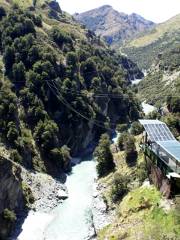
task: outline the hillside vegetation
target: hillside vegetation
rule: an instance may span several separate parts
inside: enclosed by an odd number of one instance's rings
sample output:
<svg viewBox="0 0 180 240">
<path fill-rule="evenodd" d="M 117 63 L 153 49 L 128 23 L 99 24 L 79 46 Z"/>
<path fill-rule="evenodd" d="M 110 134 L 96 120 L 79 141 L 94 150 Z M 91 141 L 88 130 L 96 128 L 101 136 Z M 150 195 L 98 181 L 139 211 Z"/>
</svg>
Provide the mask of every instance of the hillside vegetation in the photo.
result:
<svg viewBox="0 0 180 240">
<path fill-rule="evenodd" d="M 143 81 L 139 83 L 138 87 L 138 91 L 140 98 L 141 96 L 142 101 L 146 101 L 153 105 L 160 106 L 164 105 L 171 97 L 175 100 L 172 101 L 179 101 L 180 93 L 180 44 L 179 47 L 175 48 L 172 50 L 167 50 L 164 54 L 160 55 L 158 59 L 154 65 L 150 69 L 148 74 Z"/>
<path fill-rule="evenodd" d="M 179 45 L 180 39 L 180 15 L 178 15 L 163 23 L 159 24 L 155 26 L 150 30 L 146 32 L 139 37 L 125 44 L 121 49 L 121 51 L 125 53 L 129 56 L 131 56 L 131 59 L 136 62 L 141 69 L 147 69 L 151 66 L 154 61 L 158 56 L 158 54 L 161 54 L 168 50 L 170 51 L 177 47 Z"/>
<path fill-rule="evenodd" d="M 85 151 L 92 151 L 101 134 L 105 132 L 111 133 L 117 123 L 138 119 L 141 109 L 139 103 L 134 94 L 130 89 L 129 84 L 134 75 L 142 76 L 142 73 L 133 62 L 109 49 L 94 33 L 82 27 L 70 16 L 62 11 L 57 1 L 12 1 L 0 0 L 0 128 L 0 141 L 1 147 L 0 156 L 28 169 L 48 173 L 56 177 L 63 172 L 71 171 L 71 156 L 77 155 L 83 155 Z M 14 199 L 14 205 L 8 205 L 11 195 L 5 183 L 4 187 L 7 197 L 2 203 L 14 214 L 18 214 L 18 207 L 21 203 Z M 1 224 L 6 225 L 3 219 L 3 208 L 0 214 Z M 6 233 L 0 228 L 0 236 Z M 31 192 L 27 186 L 27 193 Z M 4 176 L 2 171 L 0 178 Z"/>
</svg>

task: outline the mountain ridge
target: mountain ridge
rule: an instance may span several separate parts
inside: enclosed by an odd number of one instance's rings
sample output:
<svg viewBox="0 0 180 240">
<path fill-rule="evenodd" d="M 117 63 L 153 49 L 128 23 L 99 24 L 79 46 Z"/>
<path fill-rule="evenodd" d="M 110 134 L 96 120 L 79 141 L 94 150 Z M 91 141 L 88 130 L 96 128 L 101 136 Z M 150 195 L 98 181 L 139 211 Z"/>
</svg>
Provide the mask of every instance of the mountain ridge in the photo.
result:
<svg viewBox="0 0 180 240">
<path fill-rule="evenodd" d="M 152 28 L 153 29 L 147 31 L 140 36 L 135 39 L 129 41 L 120 48 L 120 51 L 124 53 L 128 56 L 131 56 L 131 58 L 134 62 L 138 63 L 138 66 L 142 69 L 146 69 L 150 68 L 153 63 L 155 62 L 158 57 L 158 54 L 161 54 L 167 51 L 171 51 L 173 48 L 177 48 L 179 44 L 180 40 L 180 14 L 177 15 L 162 23 L 158 24 Z"/>
<path fill-rule="evenodd" d="M 98 35 L 104 37 L 107 43 L 114 47 L 117 46 L 121 45 L 125 40 L 130 39 L 136 36 L 136 35 L 153 26 L 155 24 L 151 21 L 147 20 L 141 16 L 135 13 L 129 14 L 129 15 L 122 12 L 118 12 L 117 10 L 114 10 L 112 6 L 108 5 L 103 5 L 103 6 L 88 11 L 83 13 L 78 14 L 74 14 L 74 18 L 79 22 L 84 25 L 88 28 L 93 31 Z"/>
</svg>

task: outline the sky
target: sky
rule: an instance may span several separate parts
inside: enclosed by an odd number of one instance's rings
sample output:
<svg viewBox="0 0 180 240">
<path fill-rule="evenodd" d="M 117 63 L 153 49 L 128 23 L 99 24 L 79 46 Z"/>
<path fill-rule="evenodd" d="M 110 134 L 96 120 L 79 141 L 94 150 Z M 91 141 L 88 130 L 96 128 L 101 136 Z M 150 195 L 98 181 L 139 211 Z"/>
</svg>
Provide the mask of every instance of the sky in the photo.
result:
<svg viewBox="0 0 180 240">
<path fill-rule="evenodd" d="M 149 20 L 151 20 L 157 23 L 159 23 L 165 21 L 179 13 L 180 13 L 180 0 L 57 0 L 60 4 L 62 10 L 67 12 L 71 14 L 78 13 L 79 13 L 90 10 L 106 4 L 110 5 L 115 9 L 121 12 L 127 13 L 130 14 L 134 12 L 135 13 L 139 14 L 145 18 Z"/>
</svg>

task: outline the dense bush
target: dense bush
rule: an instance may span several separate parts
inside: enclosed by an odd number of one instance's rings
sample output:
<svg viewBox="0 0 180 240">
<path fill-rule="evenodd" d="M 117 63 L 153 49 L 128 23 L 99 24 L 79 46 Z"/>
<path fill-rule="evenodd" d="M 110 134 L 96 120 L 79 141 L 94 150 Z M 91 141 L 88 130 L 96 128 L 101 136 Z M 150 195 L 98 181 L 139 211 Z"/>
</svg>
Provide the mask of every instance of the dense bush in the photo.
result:
<svg viewBox="0 0 180 240">
<path fill-rule="evenodd" d="M 110 127 L 114 128 L 115 124 L 113 119 L 117 119 L 117 122 L 123 122 L 137 119 L 140 111 L 139 104 L 128 87 L 129 70 L 123 65 L 124 61 L 121 56 L 117 55 L 114 51 L 104 47 L 103 43 L 92 33 L 83 34 L 83 30 L 79 32 L 79 27 L 67 21 L 67 27 L 66 31 L 52 20 L 48 18 L 48 14 L 40 10 L 37 16 L 37 11 L 21 10 L 16 3 L 12 10 L 8 11 L 6 17 L 2 19 L 0 27 L 0 46 L 6 71 L 5 74 L 5 80 L 0 86 L 0 134 L 12 150 L 12 157 L 16 162 L 20 158 L 17 153 L 12 149 L 17 149 L 25 162 L 28 154 L 28 163 L 31 161 L 30 165 L 35 166 L 39 169 L 44 169 L 44 165 L 41 160 L 58 159 L 62 168 L 66 169 L 70 167 L 70 150 L 67 148 L 72 145 L 72 151 L 82 149 L 84 134 L 79 127 L 87 134 L 92 131 L 95 140 Z M 104 163 L 106 170 L 101 170 L 104 174 L 114 168 L 108 140 L 106 146 L 105 156 L 110 160 Z M 42 27 L 42 21 L 45 15 L 52 26 L 51 31 L 44 27 L 42 31 L 34 26 Z M 107 114 L 104 114 L 104 104 L 109 101 Z M 101 97 L 104 94 L 108 94 L 104 101 Z M 114 97 L 116 94 L 121 96 L 120 100 Z M 30 130 L 26 134 L 23 129 Z M 63 146 L 68 141 L 68 147 Z M 36 6 L 36 0 L 32 3 Z M 78 135 L 78 141 L 74 140 Z"/>
<path fill-rule="evenodd" d="M 100 139 L 99 143 L 94 152 L 94 157 L 96 158 L 97 162 L 97 168 L 98 176 L 101 177 L 111 172 L 115 167 L 114 161 L 113 160 L 113 156 L 110 149 L 110 140 L 108 135 L 107 134 L 103 134 Z"/>
<path fill-rule="evenodd" d="M 129 136 L 127 132 L 122 132 L 119 137 L 118 140 L 118 144 L 120 151 L 126 150 L 125 149 L 125 143 L 128 137 Z"/>
<path fill-rule="evenodd" d="M 51 35 L 53 39 L 59 47 L 62 47 L 64 43 L 65 44 L 70 44 L 68 45 L 72 46 L 72 38 L 65 32 L 66 31 L 60 30 L 57 28 L 53 28 L 52 33 L 51 31 Z"/>
<path fill-rule="evenodd" d="M 134 166 L 136 163 L 137 157 L 137 153 L 135 143 L 135 138 L 131 135 L 129 135 L 125 141 L 124 146 L 125 152 L 126 162 L 130 165 Z"/>
<path fill-rule="evenodd" d="M 51 120 L 45 120 L 44 122 L 40 121 L 37 125 L 35 129 L 34 136 L 38 144 L 43 150 L 45 152 L 52 149 L 57 146 L 58 146 L 58 134 L 59 130 L 57 124 Z"/>
<path fill-rule="evenodd" d="M 146 164 L 145 162 L 141 162 L 137 167 L 137 169 L 136 173 L 137 177 L 141 184 L 142 182 L 143 184 L 144 180 L 145 180 L 149 177 L 148 176 Z"/>
<path fill-rule="evenodd" d="M 121 133 L 127 131 L 128 127 L 128 125 L 126 124 L 118 124 L 116 128 L 117 131 Z"/>
<path fill-rule="evenodd" d="M 179 137 L 180 133 L 180 118 L 179 114 L 169 114 L 167 115 L 163 117 L 162 116 L 162 121 L 166 123 L 172 132 L 175 137 Z"/>
<path fill-rule="evenodd" d="M 169 111 L 173 113 L 177 113 L 180 112 L 180 97 L 170 96 L 167 98 L 167 106 Z"/>
<path fill-rule="evenodd" d="M 119 137 L 118 141 L 118 145 L 121 151 L 123 150 L 125 151 L 125 155 L 127 163 L 130 165 L 134 165 L 136 162 L 137 157 L 137 153 L 135 144 L 135 140 L 134 136 L 133 136 L 126 132 L 123 132 Z"/>
<path fill-rule="evenodd" d="M 112 183 L 111 191 L 110 195 L 112 200 L 114 203 L 122 199 L 122 198 L 128 191 L 128 187 L 127 185 L 129 181 L 127 177 L 122 175 L 119 173 L 115 173 Z"/>
<path fill-rule="evenodd" d="M 66 171 L 69 171 L 71 168 L 71 163 L 70 150 L 66 145 L 60 148 L 56 148 L 52 149 L 50 153 L 50 157 L 55 163 Z"/>
<path fill-rule="evenodd" d="M 6 208 L 5 210 L 4 208 L 3 214 L 3 218 L 9 222 L 13 222 L 16 221 L 16 215 L 14 211 L 12 210 L 10 210 Z"/>
<path fill-rule="evenodd" d="M 131 126 L 131 134 L 136 135 L 134 136 L 141 134 L 143 131 L 143 126 L 138 122 L 133 122 Z"/>
<path fill-rule="evenodd" d="M 4 8 L 0 6 L 0 22 L 5 15 L 6 17 L 6 12 Z"/>
<path fill-rule="evenodd" d="M 22 158 L 17 149 L 13 149 L 12 151 L 11 149 L 10 158 L 10 159 L 14 161 L 14 162 L 21 163 L 22 163 Z"/>
</svg>

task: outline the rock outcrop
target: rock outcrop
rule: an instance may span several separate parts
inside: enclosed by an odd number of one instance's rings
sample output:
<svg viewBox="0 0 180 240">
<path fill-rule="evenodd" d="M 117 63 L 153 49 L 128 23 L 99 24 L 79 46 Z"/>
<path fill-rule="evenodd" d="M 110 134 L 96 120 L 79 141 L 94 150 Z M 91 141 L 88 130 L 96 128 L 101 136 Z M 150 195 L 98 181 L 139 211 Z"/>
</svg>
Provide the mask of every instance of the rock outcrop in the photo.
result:
<svg viewBox="0 0 180 240">
<path fill-rule="evenodd" d="M 0 175 L 0 239 L 7 239 L 8 236 L 14 224 L 14 221 L 16 217 L 16 214 L 23 211 L 25 207 L 25 200 L 22 188 L 21 169 L 10 161 L 4 158 L 0 157 L 0 170 L 1 168 Z M 5 209 L 9 212 L 9 218 L 8 216 L 4 217 Z"/>
<path fill-rule="evenodd" d="M 62 13 L 62 11 L 60 7 L 59 3 L 54 0 L 52 1 L 50 1 L 49 4 L 50 8 L 53 10 L 57 12 Z"/>
</svg>

